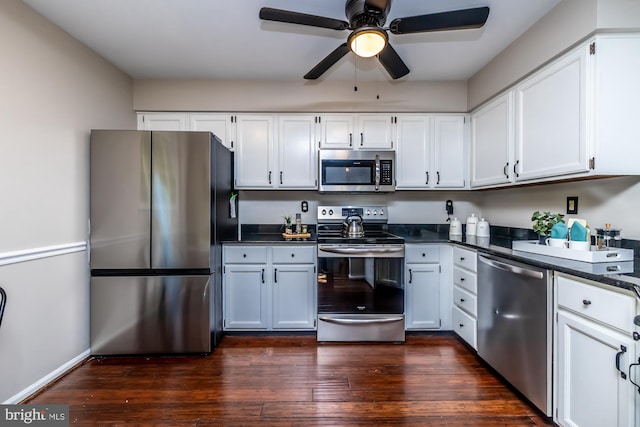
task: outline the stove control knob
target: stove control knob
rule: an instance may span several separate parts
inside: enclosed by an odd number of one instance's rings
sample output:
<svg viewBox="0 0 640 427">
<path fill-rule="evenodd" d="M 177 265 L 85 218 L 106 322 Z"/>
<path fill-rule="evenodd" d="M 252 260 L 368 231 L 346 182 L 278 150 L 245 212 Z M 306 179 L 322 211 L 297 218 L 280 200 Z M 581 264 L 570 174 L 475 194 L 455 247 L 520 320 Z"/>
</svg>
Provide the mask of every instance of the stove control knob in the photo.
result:
<svg viewBox="0 0 640 427">
<path fill-rule="evenodd" d="M 373 214 L 374 216 L 377 215 L 377 210 L 374 209 Z"/>
<path fill-rule="evenodd" d="M 371 211 L 368 209 L 367 208 L 366 215 L 371 215 Z"/>
<path fill-rule="evenodd" d="M 380 215 L 384 215 L 384 212 L 381 208 L 380 213 Z"/>
<path fill-rule="evenodd" d="M 321 213 L 323 216 L 326 215 L 327 212 L 326 209 L 323 209 L 321 212 Z"/>
<path fill-rule="evenodd" d="M 329 210 L 329 215 L 333 215 L 333 213 L 334 213 L 332 209 Z"/>
</svg>

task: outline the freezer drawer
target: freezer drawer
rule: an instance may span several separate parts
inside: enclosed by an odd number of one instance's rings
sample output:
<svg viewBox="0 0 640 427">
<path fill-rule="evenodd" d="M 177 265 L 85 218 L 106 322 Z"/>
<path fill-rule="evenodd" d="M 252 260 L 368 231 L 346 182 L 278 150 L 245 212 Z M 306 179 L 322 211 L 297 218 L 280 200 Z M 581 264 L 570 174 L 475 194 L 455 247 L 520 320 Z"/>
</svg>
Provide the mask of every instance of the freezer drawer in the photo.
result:
<svg viewBox="0 0 640 427">
<path fill-rule="evenodd" d="M 211 351 L 210 318 L 210 276 L 128 276 L 126 277 L 91 277 L 90 307 L 90 325 L 91 355 L 200 353 Z"/>
</svg>

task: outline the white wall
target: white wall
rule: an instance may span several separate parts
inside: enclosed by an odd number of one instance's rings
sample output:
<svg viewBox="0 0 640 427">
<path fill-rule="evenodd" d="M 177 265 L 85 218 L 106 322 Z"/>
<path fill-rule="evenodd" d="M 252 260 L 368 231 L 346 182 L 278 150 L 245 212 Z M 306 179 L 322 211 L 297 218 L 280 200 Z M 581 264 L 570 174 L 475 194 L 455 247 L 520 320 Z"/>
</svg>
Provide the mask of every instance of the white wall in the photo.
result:
<svg viewBox="0 0 640 427">
<path fill-rule="evenodd" d="M 341 81 L 300 81 L 262 81 L 158 80 L 135 80 L 134 85 L 134 108 L 138 111 L 162 111 L 277 112 L 333 112 L 465 112 L 467 105 L 467 82 L 401 82 L 384 80 L 379 82 L 364 82 L 358 85 L 358 92 L 353 91 L 353 82 Z M 380 99 L 375 98 L 379 93 Z"/>
<path fill-rule="evenodd" d="M 302 214 L 302 222 L 306 224 L 316 224 L 317 205 L 381 205 L 388 206 L 389 223 L 396 224 L 446 224 L 447 215 L 445 209 L 445 201 L 450 198 L 454 203 L 454 216 L 464 220 L 471 212 L 481 217 L 480 203 L 482 199 L 482 193 L 467 191 L 398 191 L 394 193 L 380 194 L 320 194 L 314 191 L 241 191 L 239 195 L 239 220 L 241 224 L 282 224 L 284 215 L 290 215 L 295 217 L 295 213 L 301 213 L 301 201 L 306 200 L 309 204 L 309 211 Z"/>
<path fill-rule="evenodd" d="M 575 196 L 579 198 L 577 215 L 567 215 L 566 219 L 572 217 L 586 219 L 591 229 L 602 228 L 609 222 L 613 228 L 621 228 L 623 238 L 640 240 L 640 223 L 638 214 L 640 210 L 640 177 L 634 176 L 551 184 L 518 188 L 487 191 L 483 193 L 481 205 L 483 215 L 491 223 L 507 226 L 532 228 L 531 215 L 535 210 L 566 213 L 566 197 Z"/>
<path fill-rule="evenodd" d="M 132 104 L 132 80 L 93 52 L 44 19 L 18 0 L 1 0 L 0 5 L 0 50 L 2 57 L 0 77 L 0 192 L 2 199 L 0 214 L 0 285 L 7 291 L 7 303 L 0 335 L 0 402 L 19 400 L 34 382 L 85 352 L 89 348 L 88 275 L 86 246 L 88 215 L 88 145 L 90 128 L 135 128 L 136 122 Z"/>
</svg>

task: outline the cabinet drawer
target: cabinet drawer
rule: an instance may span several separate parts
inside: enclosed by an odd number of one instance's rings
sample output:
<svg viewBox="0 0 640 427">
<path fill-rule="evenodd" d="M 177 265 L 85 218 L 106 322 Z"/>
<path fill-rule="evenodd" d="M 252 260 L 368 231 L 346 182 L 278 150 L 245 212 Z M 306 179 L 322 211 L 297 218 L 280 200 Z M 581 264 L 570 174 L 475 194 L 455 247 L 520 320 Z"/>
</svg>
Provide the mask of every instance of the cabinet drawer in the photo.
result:
<svg viewBox="0 0 640 427">
<path fill-rule="evenodd" d="M 453 298 L 454 304 L 466 311 L 468 313 L 477 318 L 477 300 L 475 295 L 460 287 L 454 285 L 453 292 Z"/>
<path fill-rule="evenodd" d="M 635 299 L 632 297 L 581 282 L 558 276 L 557 280 L 558 292 L 558 305 L 576 312 L 581 315 L 595 320 L 627 332 L 631 333 L 634 327 L 633 322 L 635 314 Z"/>
<path fill-rule="evenodd" d="M 464 268 L 471 271 L 476 272 L 477 268 L 476 253 L 473 251 L 468 250 L 457 247 L 454 247 L 453 254 L 453 259 L 454 265 Z"/>
<path fill-rule="evenodd" d="M 225 246 L 223 251 L 224 257 L 223 261 L 225 264 L 248 263 L 267 263 L 267 248 L 263 246 L 255 246 L 247 245 L 245 246 Z"/>
<path fill-rule="evenodd" d="M 438 245 L 416 245 L 407 244 L 405 247 L 405 261 L 408 263 L 440 263 L 440 251 Z"/>
<path fill-rule="evenodd" d="M 315 262 L 316 250 L 316 246 L 274 246 L 272 249 L 272 257 L 273 263 L 281 263 L 294 264 L 301 263 L 310 264 Z"/>
<path fill-rule="evenodd" d="M 456 334 L 458 335 L 472 347 L 477 350 L 477 330 L 476 319 L 471 316 L 455 305 L 453 308 L 453 328 Z"/>
<path fill-rule="evenodd" d="M 477 278 L 476 274 L 460 268 L 458 267 L 453 267 L 454 284 L 459 286 L 474 294 L 477 294 Z"/>
</svg>

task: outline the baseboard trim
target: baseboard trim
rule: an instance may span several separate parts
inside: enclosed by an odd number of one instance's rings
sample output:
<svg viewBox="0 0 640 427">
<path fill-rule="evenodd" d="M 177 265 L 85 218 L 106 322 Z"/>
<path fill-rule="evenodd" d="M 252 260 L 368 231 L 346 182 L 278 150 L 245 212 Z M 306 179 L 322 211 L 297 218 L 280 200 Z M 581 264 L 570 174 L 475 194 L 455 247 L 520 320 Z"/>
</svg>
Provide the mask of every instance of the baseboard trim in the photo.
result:
<svg viewBox="0 0 640 427">
<path fill-rule="evenodd" d="M 81 241 L 65 244 L 34 248 L 24 250 L 0 253 L 0 266 L 35 260 L 45 258 L 79 252 L 87 250 L 87 241 Z"/>
<path fill-rule="evenodd" d="M 41 389 L 59 378 L 70 371 L 88 358 L 90 354 L 90 350 L 88 348 L 87 350 L 62 365 L 39 380 L 22 390 L 4 402 L 2 404 L 18 404 L 23 402 L 24 400 L 40 391 Z"/>
</svg>

